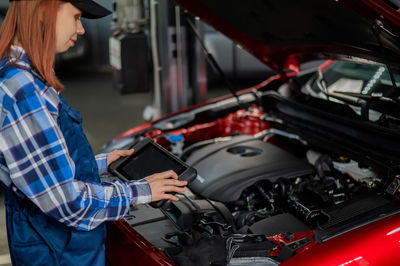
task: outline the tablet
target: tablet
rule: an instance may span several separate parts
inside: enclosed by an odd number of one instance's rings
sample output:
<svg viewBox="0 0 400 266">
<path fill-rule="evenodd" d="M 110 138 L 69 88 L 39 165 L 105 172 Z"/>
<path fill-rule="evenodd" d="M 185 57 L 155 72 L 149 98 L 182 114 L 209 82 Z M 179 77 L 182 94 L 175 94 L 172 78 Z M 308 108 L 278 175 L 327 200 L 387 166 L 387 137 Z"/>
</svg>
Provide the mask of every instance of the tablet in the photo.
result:
<svg viewBox="0 0 400 266">
<path fill-rule="evenodd" d="M 197 171 L 192 167 L 189 166 L 176 156 L 159 145 L 149 138 L 145 138 L 134 145 L 133 148 L 135 151 L 131 156 L 123 157 L 114 162 L 109 165 L 109 172 L 116 175 L 120 179 L 125 181 L 138 180 L 156 173 L 172 170 L 178 175 L 179 180 L 187 181 L 189 183 L 195 179 L 197 175 Z"/>
</svg>

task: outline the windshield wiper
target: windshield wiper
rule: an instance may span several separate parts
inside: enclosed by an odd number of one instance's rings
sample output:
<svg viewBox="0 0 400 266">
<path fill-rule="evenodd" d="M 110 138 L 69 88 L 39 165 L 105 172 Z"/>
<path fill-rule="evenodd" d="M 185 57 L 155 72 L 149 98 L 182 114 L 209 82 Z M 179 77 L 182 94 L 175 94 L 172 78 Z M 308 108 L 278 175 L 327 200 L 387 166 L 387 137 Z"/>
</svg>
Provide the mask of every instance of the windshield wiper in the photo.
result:
<svg viewBox="0 0 400 266">
<path fill-rule="evenodd" d="M 337 93 L 346 95 L 363 99 L 371 101 L 375 100 L 376 101 L 381 101 L 385 103 L 398 103 L 398 100 L 395 100 L 388 97 L 383 96 L 382 93 L 372 93 L 371 95 L 358 93 L 341 91 L 333 91 L 333 93 Z"/>
<path fill-rule="evenodd" d="M 361 111 L 360 116 L 365 120 L 369 120 L 369 101 L 366 100 L 362 98 L 355 98 L 352 96 L 341 93 L 342 92 L 326 93 L 324 92 L 329 99 L 329 97 L 334 98 L 343 101 L 344 103 L 357 106 L 361 108 Z"/>
<path fill-rule="evenodd" d="M 376 93 L 366 94 L 350 92 L 341 91 L 337 91 L 329 92 L 323 72 L 319 70 L 319 75 L 315 82 L 320 91 L 326 96 L 328 101 L 332 98 L 339 100 L 347 104 L 357 106 L 361 108 L 360 115 L 364 120 L 369 120 L 369 110 L 373 109 L 382 113 L 386 113 L 398 117 L 400 107 L 398 99 L 393 99 L 385 96 L 381 93 Z"/>
<path fill-rule="evenodd" d="M 364 119 L 368 119 L 369 114 L 369 110 L 372 109 L 378 111 L 382 113 L 387 114 L 398 117 L 400 109 L 399 101 L 394 99 L 383 96 L 381 93 L 374 93 L 370 95 L 363 94 L 359 93 L 348 92 L 338 91 L 333 92 L 336 96 L 337 94 L 345 96 L 355 97 L 359 101 L 355 100 L 355 101 L 361 108 L 361 115 Z M 331 97 L 334 97 L 331 93 Z"/>
<path fill-rule="evenodd" d="M 357 106 L 361 108 L 361 117 L 365 120 L 369 120 L 369 102 L 362 98 L 356 98 L 353 96 L 337 93 L 338 92 L 330 93 L 328 90 L 327 85 L 324 74 L 322 71 L 318 71 L 318 76 L 316 80 L 315 81 L 318 88 L 320 92 L 322 92 L 326 97 L 329 102 L 331 97 L 332 98 L 339 100 L 345 103 L 345 104 Z"/>
</svg>

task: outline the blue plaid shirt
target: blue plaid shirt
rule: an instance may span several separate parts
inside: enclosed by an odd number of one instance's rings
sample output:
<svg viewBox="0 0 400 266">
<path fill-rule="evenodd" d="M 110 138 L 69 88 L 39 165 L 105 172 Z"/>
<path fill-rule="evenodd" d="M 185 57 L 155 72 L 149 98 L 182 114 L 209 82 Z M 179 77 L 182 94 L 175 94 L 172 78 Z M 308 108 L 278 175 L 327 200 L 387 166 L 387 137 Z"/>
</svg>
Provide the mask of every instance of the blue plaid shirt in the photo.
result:
<svg viewBox="0 0 400 266">
<path fill-rule="evenodd" d="M 112 182 L 92 183 L 79 181 L 74 178 L 75 172 L 75 165 L 69 154 L 63 135 L 57 123 L 60 104 L 59 95 L 55 89 L 46 85 L 34 74 L 23 48 L 13 46 L 10 60 L 19 68 L 13 67 L 6 71 L 0 78 L 0 181 L 17 193 L 22 194 L 27 197 L 45 213 L 67 225 L 82 230 L 90 230 L 106 221 L 117 220 L 128 214 L 130 204 L 136 204 L 147 203 L 151 201 L 151 192 L 148 182 L 143 179 L 138 181 L 128 182 L 122 182 L 116 179 Z M 107 175 L 107 167 L 106 154 L 102 154 L 95 157 L 99 168 L 99 176 Z M 4 58 L 0 61 L 0 70 L 9 64 L 8 60 Z"/>
</svg>

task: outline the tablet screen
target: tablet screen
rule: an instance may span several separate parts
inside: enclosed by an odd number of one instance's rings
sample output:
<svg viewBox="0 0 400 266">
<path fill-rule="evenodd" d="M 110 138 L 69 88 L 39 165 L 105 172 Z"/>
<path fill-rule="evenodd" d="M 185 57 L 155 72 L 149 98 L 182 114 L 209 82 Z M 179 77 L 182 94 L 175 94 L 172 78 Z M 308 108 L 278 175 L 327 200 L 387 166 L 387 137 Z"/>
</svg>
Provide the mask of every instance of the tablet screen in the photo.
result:
<svg viewBox="0 0 400 266">
<path fill-rule="evenodd" d="M 178 176 L 183 173 L 186 169 L 184 166 L 170 157 L 150 143 L 144 147 L 134 154 L 119 167 L 119 172 L 129 180 L 137 180 L 146 177 L 155 173 L 163 172 L 168 170 L 172 170 L 176 172 Z"/>
</svg>

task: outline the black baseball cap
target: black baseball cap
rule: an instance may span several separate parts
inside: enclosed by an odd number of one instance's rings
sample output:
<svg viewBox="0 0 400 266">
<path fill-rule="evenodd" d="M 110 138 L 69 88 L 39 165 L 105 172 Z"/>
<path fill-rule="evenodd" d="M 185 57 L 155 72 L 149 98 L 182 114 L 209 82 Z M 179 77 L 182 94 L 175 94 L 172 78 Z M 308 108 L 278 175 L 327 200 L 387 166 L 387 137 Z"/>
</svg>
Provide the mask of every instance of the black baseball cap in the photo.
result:
<svg viewBox="0 0 400 266">
<path fill-rule="evenodd" d="M 90 19 L 95 19 L 104 17 L 112 13 L 111 11 L 96 3 L 95 1 L 91 0 L 63 0 L 61 1 L 69 2 L 76 7 L 82 11 L 82 17 Z"/>
<path fill-rule="evenodd" d="M 82 17 L 90 19 L 96 19 L 104 17 L 112 13 L 111 11 L 105 8 L 94 1 L 92 0 L 62 0 L 62 1 L 71 3 L 73 5 L 82 11 Z M 10 2 L 15 1 L 19 1 L 17 0 L 10 0 Z"/>
</svg>

